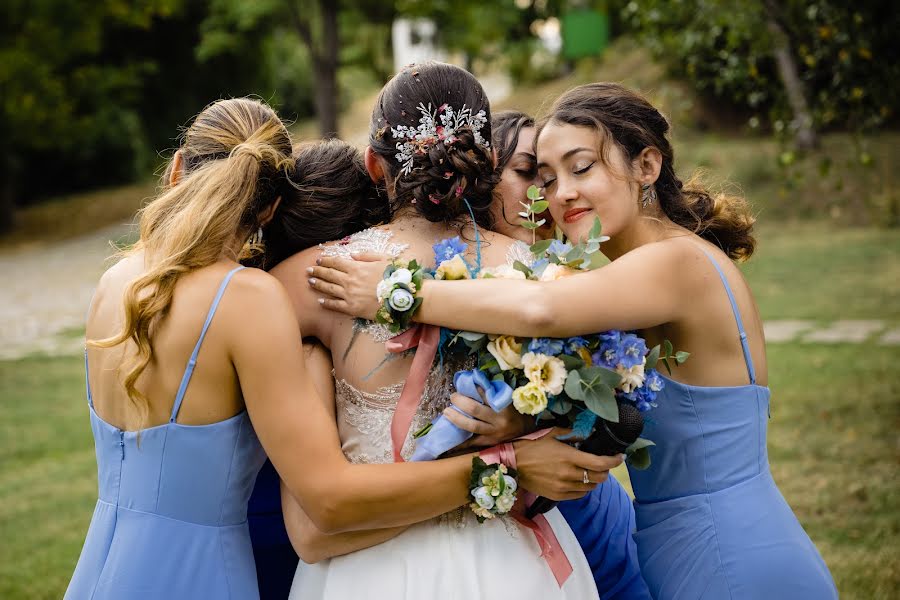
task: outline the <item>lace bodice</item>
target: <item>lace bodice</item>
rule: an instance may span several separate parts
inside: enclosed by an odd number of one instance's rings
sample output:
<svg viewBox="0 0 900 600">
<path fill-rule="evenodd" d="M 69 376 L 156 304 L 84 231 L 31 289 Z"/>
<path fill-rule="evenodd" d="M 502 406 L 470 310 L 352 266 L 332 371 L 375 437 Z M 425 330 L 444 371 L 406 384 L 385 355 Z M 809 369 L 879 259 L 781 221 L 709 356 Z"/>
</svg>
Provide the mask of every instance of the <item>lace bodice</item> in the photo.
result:
<svg viewBox="0 0 900 600">
<path fill-rule="evenodd" d="M 358 388 L 345 378 L 335 376 L 335 394 L 337 419 L 343 452 L 353 463 L 387 463 L 393 461 L 390 431 L 390 424 L 405 381 L 400 380 L 369 391 Z M 436 361 L 430 372 L 423 397 L 418 406 L 409 434 L 401 452 L 404 457 L 411 456 L 415 446 L 414 433 L 425 426 L 448 406 L 453 387 L 452 382 L 455 372 L 473 367 L 472 360 L 454 355 L 445 355 Z M 374 252 L 396 257 L 408 248 L 407 244 L 391 242 L 392 232 L 379 229 L 368 229 L 348 237 L 335 244 L 321 247 L 323 255 L 347 257 L 354 252 Z M 353 344 L 363 343 L 362 337 L 367 338 L 366 343 L 382 344 L 394 335 L 385 326 L 357 318 L 353 325 Z M 527 245 L 517 242 L 510 247 L 506 255 L 508 264 L 518 261 L 531 262 L 531 255 Z M 353 360 L 353 355 L 348 353 L 349 360 Z"/>
</svg>

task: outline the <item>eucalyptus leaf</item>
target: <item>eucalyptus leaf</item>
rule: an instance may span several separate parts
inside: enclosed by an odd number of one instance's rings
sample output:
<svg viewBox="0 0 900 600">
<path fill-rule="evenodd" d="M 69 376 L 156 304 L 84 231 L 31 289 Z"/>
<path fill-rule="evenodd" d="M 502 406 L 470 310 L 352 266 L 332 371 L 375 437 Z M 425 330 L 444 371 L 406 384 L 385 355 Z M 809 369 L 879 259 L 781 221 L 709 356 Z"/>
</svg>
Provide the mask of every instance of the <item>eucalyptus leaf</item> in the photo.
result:
<svg viewBox="0 0 900 600">
<path fill-rule="evenodd" d="M 565 354 L 561 354 L 556 358 L 559 358 L 563 363 L 567 371 L 573 371 L 585 367 L 584 361 L 580 358 L 576 356 Z"/>
<path fill-rule="evenodd" d="M 667 358 L 664 358 L 662 361 L 664 366 L 666 370 L 671 377 L 672 374 L 672 370 L 669 362 Z"/>
<path fill-rule="evenodd" d="M 566 253 L 565 257 L 568 264 L 584 257 L 584 250 L 583 246 L 577 245 L 573 249 Z"/>
<path fill-rule="evenodd" d="M 520 224 L 520 225 L 525 228 L 531 230 L 538 228 L 540 226 L 535 223 L 529 221 L 525 221 Z"/>
<path fill-rule="evenodd" d="M 683 363 L 689 358 L 690 354 L 689 352 L 681 351 L 680 351 L 675 354 L 675 359 L 678 364 L 682 364 Z"/>
<path fill-rule="evenodd" d="M 526 195 L 529 200 L 535 201 L 541 199 L 540 189 L 536 186 L 532 185 L 526 190 Z"/>
<path fill-rule="evenodd" d="M 530 207 L 529 212 L 533 214 L 538 214 L 544 212 L 549 206 L 549 202 L 545 200 L 540 200 L 534 202 Z"/>
<path fill-rule="evenodd" d="M 648 439 L 638 437 L 632 444 L 626 448 L 625 453 L 628 454 L 637 450 L 643 448 L 651 447 L 656 445 L 654 442 Z"/>
<path fill-rule="evenodd" d="M 542 226 L 547 222 L 546 219 L 542 219 L 536 222 L 537 227 L 538 226 Z"/>
<path fill-rule="evenodd" d="M 659 360 L 660 356 L 660 345 L 656 345 L 650 352 L 647 357 L 646 362 L 646 368 L 655 368 Z"/>
<path fill-rule="evenodd" d="M 601 383 L 613 389 L 620 384 L 622 379 L 618 373 L 608 368 L 597 366 L 593 366 L 577 370 L 581 378 L 590 384 L 595 383 Z"/>
<path fill-rule="evenodd" d="M 586 397 L 584 388 L 582 386 L 582 379 L 579 371 L 575 370 L 576 371 L 570 371 L 567 377 L 564 388 L 567 395 L 574 400 L 580 400 L 584 401 Z"/>
<path fill-rule="evenodd" d="M 539 256 L 543 255 L 549 248 L 553 240 L 548 239 L 537 242 L 530 247 L 530 250 L 534 255 Z"/>
<path fill-rule="evenodd" d="M 612 388 L 602 384 L 598 384 L 585 390 L 585 397 L 584 401 L 587 408 L 600 417 L 611 422 L 619 422 L 619 417 L 618 406 L 615 399 L 615 394 Z"/>
<path fill-rule="evenodd" d="M 664 344 L 664 348 L 665 354 L 663 355 L 667 357 L 673 355 L 674 349 L 672 344 L 670 340 L 666 339 L 663 343 Z"/>
<path fill-rule="evenodd" d="M 531 275 L 531 269 L 526 265 L 520 261 L 516 260 L 513 265 L 513 268 L 523 273 L 528 277 Z"/>
<path fill-rule="evenodd" d="M 599 218 L 596 217 L 589 233 L 589 238 L 595 239 L 600 237 L 602 233 L 602 226 L 601 222 Z"/>
<path fill-rule="evenodd" d="M 573 404 L 569 401 L 563 398 L 557 396 L 550 401 L 548 409 L 555 414 L 564 415 L 568 414 L 573 409 Z"/>
<path fill-rule="evenodd" d="M 645 470 L 651 466 L 651 457 L 648 448 L 640 448 L 628 455 L 628 464 L 633 468 L 639 470 Z"/>
</svg>

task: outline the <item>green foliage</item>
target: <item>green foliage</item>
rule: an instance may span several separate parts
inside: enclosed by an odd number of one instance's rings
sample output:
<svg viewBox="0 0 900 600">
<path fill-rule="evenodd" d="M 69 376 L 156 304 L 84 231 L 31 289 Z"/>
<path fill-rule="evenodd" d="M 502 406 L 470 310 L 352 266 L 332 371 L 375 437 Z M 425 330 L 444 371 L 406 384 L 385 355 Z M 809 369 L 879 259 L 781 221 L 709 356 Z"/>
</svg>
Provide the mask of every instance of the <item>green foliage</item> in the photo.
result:
<svg viewBox="0 0 900 600">
<path fill-rule="evenodd" d="M 777 133 L 790 134 L 795 126 L 776 67 L 774 56 L 775 44 L 767 23 L 766 3 L 749 0 L 678 0 L 632 0 L 622 8 L 622 19 L 658 57 L 665 59 L 675 74 L 686 79 L 702 93 L 728 102 L 747 111 L 751 127 L 768 122 Z M 900 25 L 897 12 L 884 3 L 873 2 L 849 3 L 836 0 L 789 0 L 776 3 L 775 19 L 786 32 L 818 128 L 842 127 L 860 131 L 871 130 L 894 118 L 895 100 L 900 94 L 900 70 L 896 61 L 888 59 L 894 45 L 894 33 Z"/>
</svg>

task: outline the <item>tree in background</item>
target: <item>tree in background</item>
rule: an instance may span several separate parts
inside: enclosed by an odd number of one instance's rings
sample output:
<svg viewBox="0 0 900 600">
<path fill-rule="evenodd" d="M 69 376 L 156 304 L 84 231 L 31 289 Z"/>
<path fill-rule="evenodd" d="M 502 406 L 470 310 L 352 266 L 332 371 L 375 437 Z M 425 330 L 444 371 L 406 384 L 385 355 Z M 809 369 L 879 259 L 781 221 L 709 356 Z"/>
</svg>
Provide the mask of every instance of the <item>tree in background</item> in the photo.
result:
<svg viewBox="0 0 900 600">
<path fill-rule="evenodd" d="M 148 28 L 155 17 L 166 15 L 173 10 L 173 0 L 99 0 L 87 3 L 57 2 L 50 0 L 14 0 L 3 3 L 0 25 L 0 88 L 4 89 L 0 113 L 0 133 L 4 142 L 0 162 L 2 185 L 0 192 L 0 233 L 13 226 L 13 210 L 23 186 L 41 186 L 45 177 L 78 179 L 79 174 L 61 169 L 66 163 L 61 157 L 72 157 L 68 164 L 74 166 L 94 162 L 103 154 L 115 155 L 116 160 L 108 160 L 106 177 L 116 180 L 132 178 L 144 152 L 142 123 L 133 109 L 139 103 L 142 78 L 155 67 L 149 62 L 140 60 L 124 64 L 102 60 L 106 33 L 113 28 L 139 30 Z M 36 164 L 46 175 L 42 178 L 26 177 L 32 164 Z"/>
<path fill-rule="evenodd" d="M 767 120 L 778 134 L 789 134 L 801 150 L 816 146 L 818 130 L 835 128 L 861 132 L 874 129 L 895 117 L 896 98 L 900 96 L 900 64 L 890 59 L 900 19 L 890 3 L 870 0 L 852 3 L 835 0 L 785 0 L 781 2 L 745 0 L 630 0 L 622 8 L 623 21 L 659 57 L 665 59 L 675 73 L 689 80 L 701 92 L 744 108 L 753 114 L 751 125 Z"/>
<path fill-rule="evenodd" d="M 4 146 L 0 153 L 0 233 L 12 227 L 15 207 L 33 202 L 49 195 L 129 181 L 153 172 L 159 151 L 175 146 L 177 130 L 208 103 L 220 97 L 258 93 L 271 99 L 270 72 L 261 45 L 262 35 L 247 36 L 244 46 L 200 63 L 194 56 L 200 37 L 200 24 L 208 14 L 207 0 L 100 0 L 84 3 L 55 0 L 11 0 L 0 7 L 0 86 L 3 90 L 0 125 Z"/>
<path fill-rule="evenodd" d="M 315 110 L 321 135 L 326 138 L 336 135 L 340 93 L 338 81 L 339 68 L 344 65 L 365 66 L 380 76 L 385 72 L 384 59 L 373 61 L 368 59 L 384 55 L 376 48 L 389 40 L 390 25 L 395 15 L 393 2 L 374 0 L 259 0 L 253 3 L 240 0 L 211 0 L 210 13 L 203 25 L 204 38 L 197 54 L 203 58 L 210 58 L 243 44 L 247 32 L 265 30 L 274 36 L 297 42 L 304 48 L 308 68 L 311 72 Z M 302 72 L 289 72 L 281 80 L 289 87 L 289 77 L 305 77 Z"/>
</svg>

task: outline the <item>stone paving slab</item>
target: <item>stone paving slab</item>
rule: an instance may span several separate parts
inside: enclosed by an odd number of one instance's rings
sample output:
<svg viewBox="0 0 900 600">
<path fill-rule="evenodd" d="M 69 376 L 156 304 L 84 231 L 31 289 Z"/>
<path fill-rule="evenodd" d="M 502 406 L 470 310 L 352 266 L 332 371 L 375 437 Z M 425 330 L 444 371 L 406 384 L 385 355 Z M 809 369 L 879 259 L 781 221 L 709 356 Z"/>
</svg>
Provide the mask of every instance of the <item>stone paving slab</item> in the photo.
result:
<svg viewBox="0 0 900 600">
<path fill-rule="evenodd" d="M 900 345 L 900 328 L 897 328 L 886 331 L 877 342 L 881 345 Z"/>
<path fill-rule="evenodd" d="M 812 320 L 773 320 L 764 323 L 764 332 L 767 343 L 778 343 L 789 342 L 795 340 L 799 334 L 806 332 L 816 327 L 816 322 Z"/>
<path fill-rule="evenodd" d="M 886 323 L 879 320 L 840 320 L 832 323 L 826 328 L 810 332 L 803 336 L 802 341 L 806 342 L 837 343 L 863 343 L 872 335 L 885 329 Z"/>
</svg>

